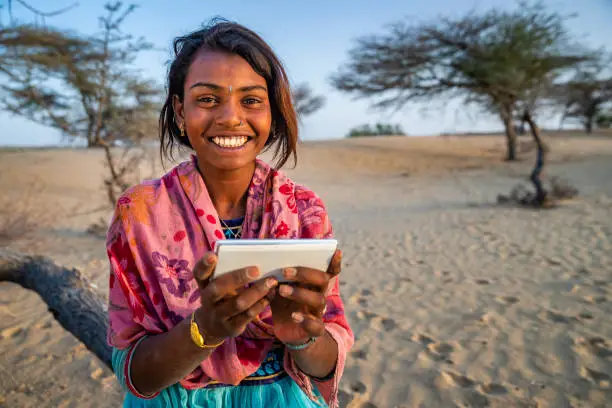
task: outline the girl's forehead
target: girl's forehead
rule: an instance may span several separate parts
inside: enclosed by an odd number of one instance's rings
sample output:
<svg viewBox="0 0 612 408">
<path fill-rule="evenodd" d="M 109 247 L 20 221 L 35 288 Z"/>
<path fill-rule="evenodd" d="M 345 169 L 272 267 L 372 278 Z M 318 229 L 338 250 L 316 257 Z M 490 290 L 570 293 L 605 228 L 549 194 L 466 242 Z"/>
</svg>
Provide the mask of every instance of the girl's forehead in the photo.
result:
<svg viewBox="0 0 612 408">
<path fill-rule="evenodd" d="M 201 50 L 197 53 L 189 68 L 186 80 L 186 85 L 201 82 L 211 82 L 224 87 L 232 86 L 235 90 L 238 87 L 258 84 L 265 85 L 267 81 L 255 71 L 245 59 L 238 55 L 220 51 Z"/>
</svg>

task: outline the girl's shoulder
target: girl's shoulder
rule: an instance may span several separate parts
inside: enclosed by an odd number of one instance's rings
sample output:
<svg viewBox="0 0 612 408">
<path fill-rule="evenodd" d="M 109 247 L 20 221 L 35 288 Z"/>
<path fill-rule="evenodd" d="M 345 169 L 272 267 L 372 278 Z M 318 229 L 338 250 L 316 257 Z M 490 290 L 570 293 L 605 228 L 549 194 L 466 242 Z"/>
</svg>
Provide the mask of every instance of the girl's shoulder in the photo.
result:
<svg viewBox="0 0 612 408">
<path fill-rule="evenodd" d="M 189 162 L 184 162 L 178 164 L 158 178 L 145 179 L 140 182 L 130 186 L 122 192 L 117 201 L 117 207 L 132 207 L 139 204 L 152 204 L 156 201 L 152 200 L 167 190 L 172 189 L 179 175 L 179 171 L 188 166 Z"/>
<path fill-rule="evenodd" d="M 310 189 L 303 185 L 295 185 L 294 191 L 300 226 L 300 236 L 303 238 L 332 238 L 333 232 L 331 222 L 327 212 L 326 206 L 320 196 Z"/>
<path fill-rule="evenodd" d="M 325 208 L 324 202 L 320 196 L 312 190 L 304 185 L 300 184 L 295 184 L 294 192 L 296 203 L 300 204 L 305 208 L 315 206 Z"/>
</svg>

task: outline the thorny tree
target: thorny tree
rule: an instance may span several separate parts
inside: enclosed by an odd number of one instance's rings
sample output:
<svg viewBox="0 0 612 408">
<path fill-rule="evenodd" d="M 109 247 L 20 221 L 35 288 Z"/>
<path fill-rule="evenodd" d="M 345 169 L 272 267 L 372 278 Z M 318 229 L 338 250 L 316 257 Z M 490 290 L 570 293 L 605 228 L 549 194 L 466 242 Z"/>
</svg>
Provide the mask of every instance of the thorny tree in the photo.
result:
<svg viewBox="0 0 612 408">
<path fill-rule="evenodd" d="M 339 90 L 361 97 L 372 98 L 374 107 L 400 109 L 410 102 L 428 102 L 443 97 L 458 97 L 469 103 L 476 103 L 499 116 L 504 125 L 507 142 L 506 160 L 516 160 L 516 136 L 513 120 L 516 116 L 518 104 L 528 92 L 544 78 L 555 77 L 582 59 L 570 44 L 563 17 L 554 12 L 549 12 L 540 4 L 520 4 L 514 11 L 493 10 L 477 14 L 471 13 L 461 18 L 441 18 L 432 22 L 411 24 L 402 21 L 392 24 L 386 34 L 361 37 L 349 54 L 349 61 L 331 77 L 332 85 Z"/>
<path fill-rule="evenodd" d="M 131 68 L 140 52 L 153 48 L 141 38 L 136 39 L 122 32 L 120 26 L 135 9 L 134 5 L 124 7 L 121 2 L 105 5 L 106 14 L 100 18 L 101 32 L 93 37 L 45 26 L 27 25 L 13 25 L 0 28 L 0 72 L 5 79 L 0 86 L 0 108 L 11 113 L 59 130 L 65 138 L 85 140 L 88 147 L 103 147 L 110 175 L 105 181 L 109 201 L 113 206 L 118 194 L 138 179 L 137 170 L 146 150 L 141 148 L 144 141 L 157 137 L 157 117 L 161 87 L 151 81 L 143 79 L 139 72 Z M 119 158 L 112 150 L 118 146 L 124 147 L 123 156 Z"/>
<path fill-rule="evenodd" d="M 612 106 L 612 76 L 609 70 L 612 58 L 605 57 L 605 53 L 600 53 L 601 57 L 594 57 L 593 61 L 580 65 L 571 79 L 565 83 L 558 85 L 553 89 L 552 96 L 563 108 L 563 113 L 561 124 L 566 121 L 576 122 L 583 126 L 587 133 L 591 133 L 599 118 L 606 110 Z"/>
</svg>

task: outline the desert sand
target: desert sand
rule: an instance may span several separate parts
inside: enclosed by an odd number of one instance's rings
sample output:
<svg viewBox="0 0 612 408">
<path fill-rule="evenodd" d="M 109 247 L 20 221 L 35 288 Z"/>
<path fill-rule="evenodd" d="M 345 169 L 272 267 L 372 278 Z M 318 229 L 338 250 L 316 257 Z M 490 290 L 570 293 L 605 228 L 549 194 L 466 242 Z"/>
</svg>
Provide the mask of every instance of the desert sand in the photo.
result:
<svg viewBox="0 0 612 408">
<path fill-rule="evenodd" d="M 612 137 L 588 137 L 580 133 L 548 136 L 552 152 L 548 174 L 565 177 L 580 189 L 580 197 L 545 211 L 496 205 L 496 197 L 527 177 L 535 153 L 523 152 L 519 163 L 502 163 L 504 144 L 502 136 L 453 136 L 429 138 L 382 138 L 302 143 L 298 168 L 287 170 L 295 180 L 311 187 L 325 200 L 345 255 L 341 286 L 349 320 L 357 337 L 342 381 L 341 402 L 345 407 L 551 407 L 612 407 Z M 87 227 L 101 218 L 108 221 L 109 211 L 96 211 L 106 200 L 100 185 L 105 171 L 101 151 L 59 149 L 25 150 L 13 149 L 0 152 L 0 185 L 4 208 L 28 209 L 40 224 L 30 235 L 8 243 L 9 249 L 48 256 L 60 265 L 84 271 L 104 297 L 107 291 L 108 265 L 103 238 L 86 233 Z M 56 322 L 37 295 L 12 284 L 0 282 L 0 407 L 115 407 L 121 404 L 123 393 L 112 373 Z M 154 174 L 164 171 L 157 163 Z"/>
</svg>

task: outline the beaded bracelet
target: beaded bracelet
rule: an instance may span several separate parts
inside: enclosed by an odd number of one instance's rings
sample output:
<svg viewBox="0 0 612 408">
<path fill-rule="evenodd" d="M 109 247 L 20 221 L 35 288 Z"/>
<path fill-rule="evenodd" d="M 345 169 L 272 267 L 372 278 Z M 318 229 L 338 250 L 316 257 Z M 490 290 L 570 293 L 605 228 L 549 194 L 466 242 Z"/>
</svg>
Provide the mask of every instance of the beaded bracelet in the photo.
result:
<svg viewBox="0 0 612 408">
<path fill-rule="evenodd" d="M 308 347 L 314 343 L 316 341 L 317 337 L 310 337 L 306 342 L 302 344 L 294 345 L 286 343 L 285 344 L 286 347 L 292 350 L 302 350 Z"/>
</svg>

